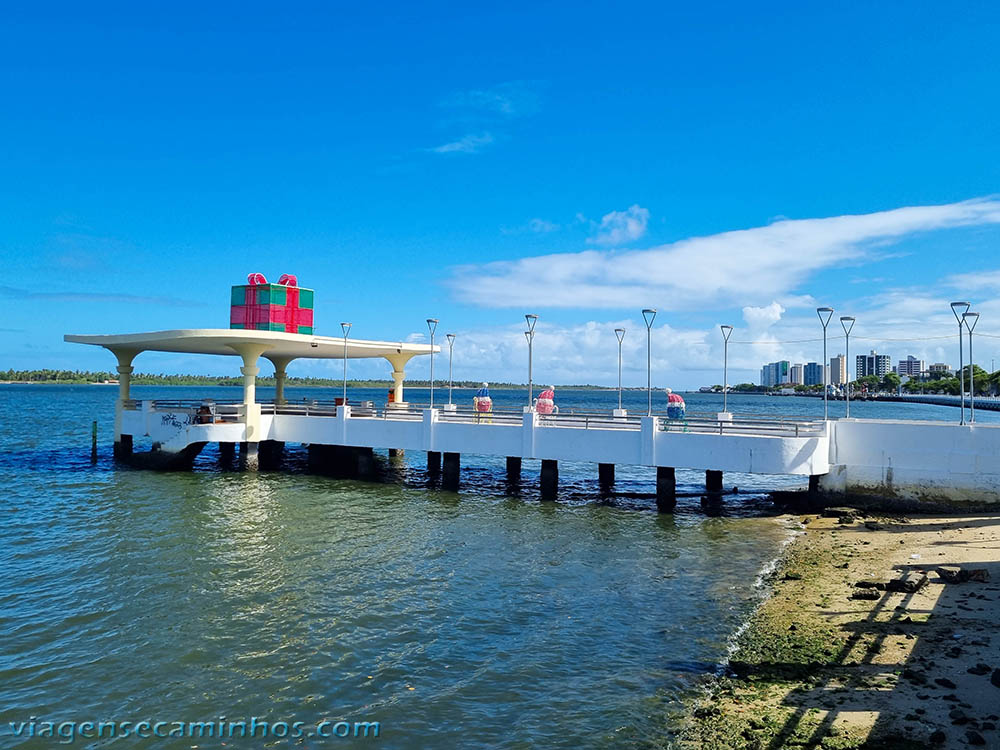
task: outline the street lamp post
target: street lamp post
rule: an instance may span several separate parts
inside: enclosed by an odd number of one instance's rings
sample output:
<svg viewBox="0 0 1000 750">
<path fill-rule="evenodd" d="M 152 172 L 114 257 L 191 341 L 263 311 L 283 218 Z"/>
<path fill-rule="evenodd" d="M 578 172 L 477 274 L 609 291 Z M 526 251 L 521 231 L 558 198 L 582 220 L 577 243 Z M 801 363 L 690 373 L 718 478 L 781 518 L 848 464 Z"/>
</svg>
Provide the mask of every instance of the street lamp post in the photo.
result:
<svg viewBox="0 0 1000 750">
<path fill-rule="evenodd" d="M 840 321 L 845 332 L 845 354 L 846 384 L 845 388 L 846 410 L 846 417 L 850 419 L 850 388 L 851 384 L 850 373 L 850 369 L 849 338 L 855 322 L 855 318 L 851 316 L 841 316 Z"/>
<path fill-rule="evenodd" d="M 452 333 L 448 333 L 446 336 L 449 346 L 449 406 L 452 405 L 453 377 L 453 348 L 456 334 Z"/>
<path fill-rule="evenodd" d="M 532 359 L 533 359 L 533 338 L 535 325 L 539 316 L 532 314 L 526 314 L 525 317 L 528 330 L 525 333 L 528 346 L 528 353 L 529 357 L 528 368 L 529 381 L 528 386 L 528 407 L 532 408 L 533 386 Z"/>
<path fill-rule="evenodd" d="M 722 325 L 720 326 L 724 340 L 724 380 L 723 384 L 724 404 L 723 412 L 728 413 L 727 403 L 728 387 L 728 342 L 734 327 L 730 325 Z"/>
<path fill-rule="evenodd" d="M 651 327 L 657 313 L 657 309 L 647 308 L 642 311 L 647 329 L 647 397 L 648 403 L 647 412 L 647 416 L 652 416 L 651 379 Z"/>
<path fill-rule="evenodd" d="M 973 312 L 967 312 L 963 314 L 962 318 L 968 331 L 969 341 L 969 373 L 970 415 L 970 424 L 975 422 L 974 401 L 975 394 L 974 377 L 973 338 L 973 332 L 979 318 L 979 313 Z"/>
<path fill-rule="evenodd" d="M 533 389 L 533 385 L 531 379 L 531 346 L 535 340 L 535 325 L 538 321 L 538 316 L 529 314 L 524 316 L 524 320 L 528 326 L 528 330 L 524 332 L 524 337 L 528 342 L 528 408 L 531 409 L 531 398 Z"/>
<path fill-rule="evenodd" d="M 431 347 L 430 356 L 430 409 L 434 409 L 434 339 L 436 328 L 438 324 L 438 319 L 427 318 L 426 321 L 430 334 L 430 343 Z"/>
<path fill-rule="evenodd" d="M 960 301 L 956 302 L 952 302 L 950 306 L 956 318 L 958 325 L 960 352 L 960 365 L 959 369 L 961 414 L 960 421 L 961 426 L 965 424 L 965 400 L 964 379 L 963 325 L 962 316 L 967 313 L 970 307 L 970 303 L 965 301 Z"/>
<path fill-rule="evenodd" d="M 344 340 L 344 359 L 343 392 L 343 404 L 347 405 L 347 373 L 348 351 L 348 335 L 352 326 L 352 322 L 343 322 L 341 323 Z"/>
<path fill-rule="evenodd" d="M 828 365 L 829 367 L 827 348 L 827 328 L 834 312 L 833 308 L 829 307 L 817 308 L 817 313 L 823 327 L 823 360 L 822 364 L 823 380 L 824 420 L 828 420 L 828 392 L 829 388 L 828 377 Z"/>
<path fill-rule="evenodd" d="M 626 331 L 624 328 L 617 328 L 614 330 L 618 343 L 618 407 L 619 413 L 622 409 L 622 344 Z"/>
</svg>

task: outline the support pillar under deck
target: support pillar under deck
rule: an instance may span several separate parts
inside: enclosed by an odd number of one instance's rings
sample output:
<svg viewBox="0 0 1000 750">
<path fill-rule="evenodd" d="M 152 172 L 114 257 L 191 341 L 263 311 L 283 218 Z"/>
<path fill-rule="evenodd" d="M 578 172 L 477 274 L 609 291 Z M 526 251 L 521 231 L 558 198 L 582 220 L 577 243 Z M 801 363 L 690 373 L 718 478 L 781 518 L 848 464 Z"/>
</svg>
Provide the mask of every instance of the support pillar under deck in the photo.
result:
<svg viewBox="0 0 1000 750">
<path fill-rule="evenodd" d="M 433 451 L 427 451 L 427 468 L 429 473 L 436 475 L 441 472 L 442 453 Z"/>
<path fill-rule="evenodd" d="M 609 490 L 613 487 L 615 480 L 615 465 L 608 463 L 598 463 L 598 476 L 600 488 L 605 491 Z"/>
<path fill-rule="evenodd" d="M 259 468 L 259 443 L 255 442 L 240 442 L 240 469 L 244 471 L 257 471 Z"/>
<path fill-rule="evenodd" d="M 658 512 L 672 512 L 676 506 L 676 477 L 674 467 L 657 467 L 656 488 L 656 500 Z"/>
<path fill-rule="evenodd" d="M 275 469 L 280 467 L 283 456 L 285 443 L 281 441 L 266 440 L 259 443 L 259 464 L 261 468 L 268 469 Z"/>
<path fill-rule="evenodd" d="M 506 469 L 507 481 L 511 483 L 517 483 L 520 481 L 522 466 L 522 458 L 518 456 L 506 456 Z"/>
<path fill-rule="evenodd" d="M 219 453 L 220 463 L 227 465 L 232 464 L 235 458 L 235 452 L 236 444 L 233 442 L 219 442 Z"/>
<path fill-rule="evenodd" d="M 551 501 L 556 499 L 558 492 L 558 462 L 555 460 L 543 459 L 541 463 L 541 473 L 540 477 L 541 499 L 544 501 Z"/>
<path fill-rule="evenodd" d="M 368 447 L 354 448 L 357 476 L 362 479 L 370 481 L 376 478 L 377 472 L 377 465 L 375 461 L 374 452 L 372 448 Z"/>
<path fill-rule="evenodd" d="M 706 470 L 706 491 L 709 493 L 719 494 L 723 492 L 723 471 Z"/>
<path fill-rule="evenodd" d="M 443 485 L 448 489 L 453 490 L 457 490 L 459 485 L 460 465 L 460 453 L 445 452 L 443 455 Z"/>
<path fill-rule="evenodd" d="M 115 458 L 129 459 L 133 452 L 133 436 L 129 434 L 121 434 L 115 442 L 113 449 L 113 454 Z"/>
<path fill-rule="evenodd" d="M 819 494 L 820 488 L 820 483 L 821 475 L 810 475 L 809 477 L 808 492 L 810 496 L 814 497 Z"/>
</svg>

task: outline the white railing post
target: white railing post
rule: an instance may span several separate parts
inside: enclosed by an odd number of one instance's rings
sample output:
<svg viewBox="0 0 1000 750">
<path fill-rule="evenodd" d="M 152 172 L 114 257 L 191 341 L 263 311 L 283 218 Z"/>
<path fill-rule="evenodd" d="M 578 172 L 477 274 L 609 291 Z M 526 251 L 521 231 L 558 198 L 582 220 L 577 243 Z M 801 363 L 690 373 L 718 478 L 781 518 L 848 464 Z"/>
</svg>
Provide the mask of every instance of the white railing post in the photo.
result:
<svg viewBox="0 0 1000 750">
<path fill-rule="evenodd" d="M 154 412 L 154 402 L 151 400 L 143 400 L 141 403 L 141 407 L 143 418 L 143 434 L 148 437 L 149 435 Z"/>
<path fill-rule="evenodd" d="M 423 447 L 425 451 L 436 451 L 435 442 L 435 427 L 439 414 L 437 409 L 423 409 L 422 414 L 423 429 L 422 433 Z"/>
<path fill-rule="evenodd" d="M 538 412 L 525 410 L 522 416 L 522 458 L 534 458 L 535 450 L 535 430 L 538 420 Z"/>
<path fill-rule="evenodd" d="M 641 425 L 641 454 L 639 462 L 640 465 L 655 466 L 655 457 L 656 424 L 659 417 L 653 416 L 643 416 L 640 421 Z"/>
<path fill-rule="evenodd" d="M 338 432 L 340 436 L 340 445 L 349 445 L 348 436 L 348 422 L 350 418 L 351 409 L 350 405 L 345 404 L 336 407 L 336 418 L 338 422 Z"/>
</svg>

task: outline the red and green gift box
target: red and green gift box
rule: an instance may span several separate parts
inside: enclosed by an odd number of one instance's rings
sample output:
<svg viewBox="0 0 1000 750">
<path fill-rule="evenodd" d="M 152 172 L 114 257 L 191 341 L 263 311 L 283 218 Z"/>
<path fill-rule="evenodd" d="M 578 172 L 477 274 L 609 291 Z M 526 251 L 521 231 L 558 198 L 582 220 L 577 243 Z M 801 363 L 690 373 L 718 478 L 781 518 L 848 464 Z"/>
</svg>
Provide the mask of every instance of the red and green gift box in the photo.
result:
<svg viewBox="0 0 1000 750">
<path fill-rule="evenodd" d="M 314 290 L 299 287 L 295 276 L 288 274 L 283 275 L 276 284 L 267 282 L 263 274 L 253 273 L 248 275 L 248 284 L 232 286 L 230 329 L 246 329 L 278 331 L 311 335 L 313 331 L 313 312 Z"/>
</svg>

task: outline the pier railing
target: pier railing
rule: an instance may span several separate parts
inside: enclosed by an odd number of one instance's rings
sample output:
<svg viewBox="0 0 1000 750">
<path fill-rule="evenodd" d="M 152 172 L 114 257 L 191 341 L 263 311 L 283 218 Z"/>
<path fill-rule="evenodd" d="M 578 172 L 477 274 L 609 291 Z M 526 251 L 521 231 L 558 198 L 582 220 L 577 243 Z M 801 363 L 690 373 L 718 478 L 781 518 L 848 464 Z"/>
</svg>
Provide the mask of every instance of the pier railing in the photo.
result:
<svg viewBox="0 0 1000 750">
<path fill-rule="evenodd" d="M 747 417 L 734 415 L 733 420 L 721 420 L 717 418 L 694 417 L 681 419 L 659 418 L 659 430 L 667 432 L 703 433 L 723 435 L 732 434 L 783 437 L 811 437 L 825 434 L 826 426 L 823 420 L 809 419 L 798 420 L 785 418 Z"/>
<path fill-rule="evenodd" d="M 655 429 L 662 432 L 769 436 L 780 437 L 806 437 L 824 435 L 827 426 L 824 420 L 806 417 L 751 415 L 732 415 L 732 419 L 719 419 L 717 414 L 690 413 L 680 419 L 669 418 L 661 414 L 653 414 Z M 187 423 L 241 422 L 243 405 L 241 400 L 158 399 L 150 402 L 126 400 L 123 407 L 132 411 L 150 407 L 153 411 L 187 415 Z M 604 412 L 566 410 L 555 414 L 536 414 L 537 426 L 543 428 L 598 430 L 640 431 L 644 415 L 615 416 Z M 489 412 L 479 412 L 467 407 L 452 409 L 438 407 L 436 420 L 443 423 L 506 425 L 522 425 L 524 417 L 523 408 L 499 408 Z M 272 399 L 259 402 L 262 414 L 319 417 L 337 417 L 339 407 L 335 399 L 303 399 L 299 401 L 275 403 Z M 351 404 L 350 418 L 395 421 L 422 421 L 429 405 L 413 403 L 376 408 L 370 400 Z"/>
<path fill-rule="evenodd" d="M 641 429 L 641 417 L 635 416 L 615 417 L 607 414 L 593 413 L 562 413 L 549 415 L 539 415 L 538 420 L 539 426 L 568 428 L 589 429 L 620 430 L 636 431 Z"/>
</svg>

